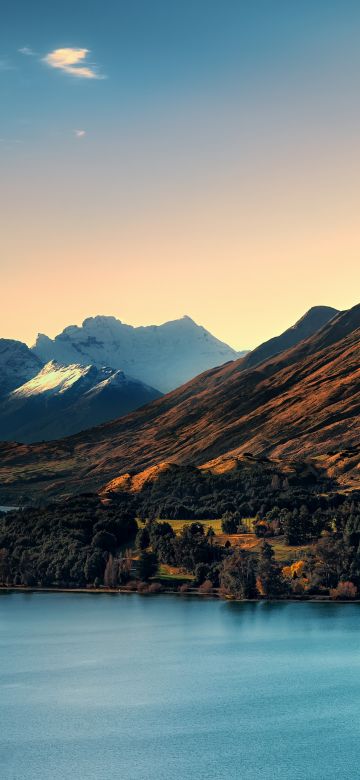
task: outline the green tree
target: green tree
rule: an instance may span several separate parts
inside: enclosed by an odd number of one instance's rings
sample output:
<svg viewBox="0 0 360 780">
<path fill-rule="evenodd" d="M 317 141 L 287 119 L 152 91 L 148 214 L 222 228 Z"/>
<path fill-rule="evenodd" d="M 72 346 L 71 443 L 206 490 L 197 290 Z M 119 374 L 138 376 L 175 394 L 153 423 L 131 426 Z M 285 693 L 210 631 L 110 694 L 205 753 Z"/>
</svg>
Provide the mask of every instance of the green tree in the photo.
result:
<svg viewBox="0 0 360 780">
<path fill-rule="evenodd" d="M 285 586 L 279 565 L 274 560 L 274 552 L 272 546 L 264 540 L 261 545 L 260 550 L 257 567 L 256 587 L 260 595 L 266 597 L 273 597 L 278 596 L 284 592 Z"/>
<path fill-rule="evenodd" d="M 148 528 L 146 525 L 138 529 L 135 541 L 135 546 L 137 549 L 144 550 L 149 546 L 150 542 L 150 537 Z"/>
<path fill-rule="evenodd" d="M 158 567 L 157 557 L 153 552 L 142 551 L 138 559 L 136 566 L 136 573 L 138 578 L 143 581 L 147 581 L 148 579 L 156 574 Z"/>
<path fill-rule="evenodd" d="M 104 551 L 113 552 L 117 545 L 117 540 L 115 535 L 104 530 L 102 530 L 95 534 L 92 541 L 93 546 L 99 548 Z"/>
<path fill-rule="evenodd" d="M 255 559 L 253 554 L 241 548 L 236 548 L 232 554 L 225 558 L 220 569 L 220 587 L 222 595 L 238 599 L 246 599 L 256 597 L 256 574 Z"/>
</svg>

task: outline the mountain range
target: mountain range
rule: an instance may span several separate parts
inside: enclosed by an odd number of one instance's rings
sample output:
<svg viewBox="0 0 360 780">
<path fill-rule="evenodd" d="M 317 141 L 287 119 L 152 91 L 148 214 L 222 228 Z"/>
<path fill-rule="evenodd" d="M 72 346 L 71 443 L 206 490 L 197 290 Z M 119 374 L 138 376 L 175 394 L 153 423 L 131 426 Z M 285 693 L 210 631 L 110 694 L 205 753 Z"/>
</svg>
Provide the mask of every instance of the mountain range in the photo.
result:
<svg viewBox="0 0 360 780">
<path fill-rule="evenodd" d="M 176 390 L 123 418 L 60 441 L 34 445 L 1 444 L 1 498 L 34 497 L 42 491 L 51 495 L 68 493 L 80 489 L 96 489 L 113 479 L 129 472 L 135 473 L 167 461 L 227 468 L 245 453 L 284 459 L 313 458 L 347 489 L 359 483 L 360 345 L 360 304 L 349 311 L 334 313 L 328 309 L 328 321 L 307 338 L 249 368 L 246 357 L 207 371 Z M 316 312 L 311 309 L 310 319 L 316 322 Z"/>
<path fill-rule="evenodd" d="M 73 363 L 101 367 L 105 365 L 117 369 L 121 369 L 125 374 L 157 389 L 162 392 L 169 392 L 205 370 L 239 358 L 239 353 L 213 336 L 209 331 L 198 325 L 188 316 L 159 325 L 135 327 L 123 323 L 114 317 L 106 316 L 97 316 L 84 320 L 82 326 L 69 326 L 53 339 L 40 333 L 33 348 L 34 354 L 43 362 L 54 360 L 65 365 Z"/>
<path fill-rule="evenodd" d="M 31 442 L 66 436 L 121 416 L 161 396 L 163 390 L 176 387 L 203 370 L 237 358 L 238 353 L 187 317 L 160 325 L 136 328 L 122 323 L 114 317 L 99 316 L 86 319 L 81 327 L 69 326 L 53 340 L 40 334 L 32 350 L 23 342 L 7 339 L 0 340 L 0 440 Z"/>
<path fill-rule="evenodd" d="M 223 364 L 226 358 L 233 360 L 237 353 L 214 337 L 187 317 L 163 325 L 144 328 L 132 328 L 111 317 L 96 317 L 84 321 L 82 328 L 71 326 L 53 340 L 40 335 L 34 348 L 40 350 L 38 355 L 20 342 L 2 340 L 3 347 L 0 357 L 0 368 L 2 372 L 3 392 L 0 396 L 0 440 L 31 442 L 66 436 L 122 416 L 163 394 L 157 389 L 169 383 L 177 387 L 180 377 L 200 373 L 201 369 Z M 247 355 L 243 367 L 255 364 L 310 335 L 335 314 L 336 310 L 329 307 L 314 307 L 298 322 L 279 336 L 269 340 Z M 117 367 L 123 363 L 139 376 L 152 375 L 156 381 L 154 387 L 130 376 Z M 57 354 L 61 362 L 52 358 L 44 366 L 42 361 L 52 355 Z M 108 381 L 104 384 L 101 377 L 107 375 Z M 87 365 L 86 358 L 94 362 Z"/>
</svg>

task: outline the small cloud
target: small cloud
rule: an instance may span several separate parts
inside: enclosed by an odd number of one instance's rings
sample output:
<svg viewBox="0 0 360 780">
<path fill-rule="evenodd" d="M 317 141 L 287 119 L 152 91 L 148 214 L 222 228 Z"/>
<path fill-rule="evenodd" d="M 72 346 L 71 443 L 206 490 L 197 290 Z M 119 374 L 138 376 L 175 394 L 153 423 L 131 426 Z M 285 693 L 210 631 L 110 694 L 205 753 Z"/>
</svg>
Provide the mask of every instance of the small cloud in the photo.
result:
<svg viewBox="0 0 360 780">
<path fill-rule="evenodd" d="M 25 46 L 18 49 L 18 52 L 26 56 L 36 56 L 36 52 L 33 51 L 30 47 L 26 46 Z"/>
<path fill-rule="evenodd" d="M 74 136 L 75 134 L 76 138 L 82 138 L 86 135 L 86 131 L 83 129 L 75 129 L 74 132 Z"/>
<path fill-rule="evenodd" d="M 89 54 L 89 50 L 84 48 L 62 48 L 54 50 L 46 55 L 43 60 L 46 64 L 53 68 L 60 69 L 68 74 L 78 78 L 95 79 L 101 79 L 105 77 L 99 74 L 94 64 L 87 65 L 83 64 Z"/>
</svg>

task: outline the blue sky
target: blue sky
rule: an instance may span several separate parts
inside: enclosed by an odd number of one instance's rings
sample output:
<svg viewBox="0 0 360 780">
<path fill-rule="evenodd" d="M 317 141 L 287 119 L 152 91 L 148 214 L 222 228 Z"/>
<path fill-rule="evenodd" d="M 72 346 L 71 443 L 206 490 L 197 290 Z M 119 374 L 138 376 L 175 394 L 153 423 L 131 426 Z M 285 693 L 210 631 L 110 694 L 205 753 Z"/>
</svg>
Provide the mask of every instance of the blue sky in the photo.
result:
<svg viewBox="0 0 360 780">
<path fill-rule="evenodd" d="M 99 124 L 99 110 L 104 112 L 104 119 L 125 115 L 129 110 L 151 110 L 151 102 L 171 100 L 175 96 L 222 92 L 227 89 L 236 93 L 242 88 L 248 91 L 262 84 L 274 89 L 274 81 L 296 88 L 298 80 L 306 82 L 313 68 L 331 59 L 341 71 L 347 64 L 360 65 L 356 53 L 360 15 L 360 4 L 351 0 L 338 1 L 324 0 L 201 0 L 86 0 L 54 2 L 46 0 L 2 0 L 0 43 L 0 54 L 3 68 L 9 68 L 2 92 L 6 99 L 5 127 L 12 131 L 25 119 L 41 126 L 56 119 L 65 123 L 72 117 L 82 116 Z M 97 65 L 106 83 L 80 84 L 61 73 L 53 73 L 40 61 L 46 54 L 61 47 L 84 47 L 90 50 L 89 59 Z M 20 54 L 25 46 L 35 53 L 33 57 Z"/>
<path fill-rule="evenodd" d="M 351 306 L 359 265 L 358 206 L 360 47 L 360 3 L 350 0 L 121 0 L 86 1 L 2 0 L 0 39 L 0 160 L 2 168 L 1 197 L 5 228 L 0 245 L 7 301 L 19 295 L 19 279 L 25 284 L 20 311 L 2 310 L 1 335 L 32 340 L 38 327 L 52 335 L 66 324 L 96 313 L 114 314 L 135 324 L 157 322 L 187 313 L 237 347 L 250 346 L 280 330 L 314 303 Z M 256 311 L 250 300 L 255 296 L 260 310 Z"/>
</svg>

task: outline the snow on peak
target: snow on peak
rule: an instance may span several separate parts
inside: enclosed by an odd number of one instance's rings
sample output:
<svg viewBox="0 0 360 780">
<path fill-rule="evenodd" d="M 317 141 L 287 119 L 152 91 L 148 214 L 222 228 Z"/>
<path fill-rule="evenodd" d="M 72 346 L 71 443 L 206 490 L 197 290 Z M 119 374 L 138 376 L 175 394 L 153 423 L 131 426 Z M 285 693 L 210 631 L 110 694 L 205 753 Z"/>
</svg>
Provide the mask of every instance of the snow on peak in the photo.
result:
<svg viewBox="0 0 360 780">
<path fill-rule="evenodd" d="M 13 396 L 20 397 L 38 395 L 47 393 L 49 395 L 53 394 L 64 393 L 80 380 L 84 377 L 88 376 L 93 366 L 83 366 L 78 364 L 62 365 L 53 360 L 47 363 L 38 374 L 13 392 Z"/>
<path fill-rule="evenodd" d="M 101 366 L 111 366 L 115 369 L 122 369 L 127 375 L 163 392 L 167 392 L 182 384 L 201 372 L 237 358 L 239 354 L 226 344 L 220 341 L 204 328 L 198 325 L 188 316 L 159 325 L 133 327 L 124 323 L 112 316 L 99 316 L 86 318 L 81 326 L 69 326 L 54 339 L 38 338 L 33 351 L 45 362 L 54 359 L 62 363 Z"/>
<path fill-rule="evenodd" d="M 106 366 L 99 368 L 92 365 L 71 364 L 67 365 L 61 364 L 54 360 L 50 360 L 35 377 L 13 391 L 12 396 L 16 398 L 45 395 L 50 396 L 61 395 L 78 386 L 82 393 L 88 393 L 95 390 L 100 392 L 107 387 L 119 387 L 132 380 L 126 377 L 122 370 L 116 370 Z"/>
</svg>

